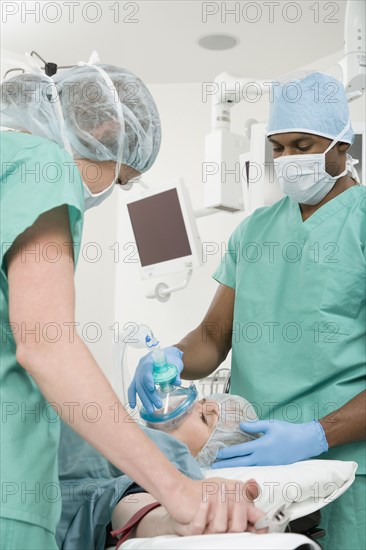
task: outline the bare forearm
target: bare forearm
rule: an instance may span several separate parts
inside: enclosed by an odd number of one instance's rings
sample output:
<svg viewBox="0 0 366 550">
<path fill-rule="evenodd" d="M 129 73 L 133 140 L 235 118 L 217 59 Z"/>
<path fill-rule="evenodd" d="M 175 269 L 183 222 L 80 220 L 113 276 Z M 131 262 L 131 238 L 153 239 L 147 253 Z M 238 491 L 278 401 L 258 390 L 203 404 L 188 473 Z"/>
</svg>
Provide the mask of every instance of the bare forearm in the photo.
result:
<svg viewBox="0 0 366 550">
<path fill-rule="evenodd" d="M 141 519 L 137 526 L 131 533 L 130 538 L 139 537 L 151 537 L 163 535 L 174 534 L 168 521 L 168 514 L 165 508 L 161 506 L 151 511 Z M 127 497 L 119 502 L 115 508 L 112 517 L 112 525 L 113 529 L 117 529 L 125 525 L 140 509 L 149 504 L 156 502 L 153 496 L 147 493 L 139 493 Z"/>
<path fill-rule="evenodd" d="M 136 537 L 153 537 L 165 535 L 170 535 L 174 533 L 169 521 L 169 515 L 166 509 L 162 506 L 153 510 L 142 519 L 139 523 L 136 529 L 135 534 Z"/>
<path fill-rule="evenodd" d="M 182 372 L 182 378 L 189 380 L 193 380 L 205 377 L 215 371 L 226 357 L 228 352 L 226 341 L 221 341 L 220 338 L 214 339 L 211 334 L 214 331 L 220 331 L 220 327 L 212 326 L 203 323 L 188 334 L 179 342 L 176 345 L 184 354 L 183 358 L 184 368 Z"/>
<path fill-rule="evenodd" d="M 140 429 L 123 408 L 111 386 L 86 346 L 78 336 L 73 343 L 41 344 L 40 349 L 31 351 L 23 350 L 18 352 L 18 360 L 29 372 L 48 401 L 55 404 L 62 419 L 121 470 L 150 492 L 161 502 L 165 503 L 167 496 L 176 486 L 180 486 L 183 477 Z M 154 464 L 155 476 L 148 475 L 151 470 L 151 464 Z"/>
<path fill-rule="evenodd" d="M 366 429 L 366 390 L 357 395 L 351 400 L 339 409 L 331 413 L 320 420 L 325 432 L 329 447 L 333 447 L 358 441 L 365 439 Z"/>
<path fill-rule="evenodd" d="M 208 534 L 218 532 L 218 533 L 233 532 L 238 533 L 248 531 L 255 532 L 254 523 L 264 516 L 263 512 L 255 507 L 252 502 L 248 502 L 248 495 L 252 500 L 259 495 L 257 483 L 252 480 L 245 486 L 240 487 L 246 496 L 236 511 L 237 515 L 234 521 L 229 521 L 228 512 L 233 505 L 233 493 L 236 494 L 235 502 L 239 505 L 238 494 L 238 481 L 233 480 L 231 488 L 227 490 L 227 496 L 231 492 L 232 496 L 224 499 L 221 503 L 225 503 L 224 508 L 217 507 L 209 513 L 206 507 L 200 505 L 191 524 L 179 523 L 171 517 L 167 509 L 161 506 L 149 511 L 129 534 L 129 538 L 140 537 L 150 537 L 173 534 L 183 536 Z M 112 523 L 113 529 L 122 528 L 140 509 L 155 501 L 151 495 L 146 493 L 139 493 L 128 496 L 120 501 L 115 508 L 112 517 Z M 215 526 L 209 525 L 211 516 L 217 522 Z M 216 481 L 222 483 L 221 478 L 211 478 L 210 482 Z M 257 532 L 266 532 L 262 529 Z"/>
</svg>

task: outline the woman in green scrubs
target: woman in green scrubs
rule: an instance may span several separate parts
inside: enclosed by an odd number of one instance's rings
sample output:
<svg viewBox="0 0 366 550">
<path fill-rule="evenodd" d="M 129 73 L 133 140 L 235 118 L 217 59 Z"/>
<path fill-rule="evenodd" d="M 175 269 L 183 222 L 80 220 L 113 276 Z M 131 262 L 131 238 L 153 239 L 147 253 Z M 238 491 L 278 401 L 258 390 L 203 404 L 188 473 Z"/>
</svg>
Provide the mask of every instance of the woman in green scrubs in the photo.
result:
<svg viewBox="0 0 366 550">
<path fill-rule="evenodd" d="M 221 450 L 214 467 L 286 464 L 314 457 L 356 461 L 358 465 L 356 480 L 350 489 L 334 503 L 328 504 L 322 511 L 322 523 L 327 535 L 320 543 L 328 550 L 363 550 L 366 546 L 365 534 L 366 500 L 365 454 L 366 414 L 365 398 L 366 332 L 365 294 L 366 290 L 366 189 L 355 180 L 356 175 L 347 151 L 353 139 L 346 98 L 342 84 L 322 73 L 313 73 L 303 79 L 274 87 L 267 134 L 272 146 L 277 178 L 286 196 L 272 206 L 260 208 L 242 222 L 230 238 L 228 251 L 213 276 L 221 285 L 202 323 L 175 346 L 183 353 L 183 362 L 172 352 L 171 357 L 186 380 L 201 378 L 213 372 L 232 348 L 231 391 L 248 399 L 256 409 L 260 422 L 242 424 L 243 431 L 264 433 L 259 439 Z M 130 390 L 133 403 L 136 386 L 146 389 L 152 368 L 145 358 L 138 369 Z M 313 492 L 316 499 L 316 479 Z"/>
<path fill-rule="evenodd" d="M 76 330 L 74 272 L 78 257 L 85 209 L 97 205 L 111 193 L 115 185 L 122 186 L 153 164 L 160 146 L 160 120 L 153 98 L 141 80 L 131 73 L 117 67 L 87 64 L 56 75 L 54 80 L 44 75 L 31 72 L 4 82 L 1 87 L 1 125 L 14 131 L 0 131 L 1 145 L 1 254 L 0 271 L 1 363 L 0 367 L 1 427 L 0 437 L 1 473 L 0 549 L 49 550 L 56 548 L 55 532 L 61 510 L 61 495 L 58 480 L 57 452 L 59 439 L 60 417 L 116 466 L 148 491 L 167 508 L 176 521 L 192 530 L 203 489 L 202 482 L 189 479 L 182 475 L 132 421 Z M 231 486 L 229 482 L 206 501 L 204 531 L 212 532 L 223 531 L 242 531 L 262 515 L 251 503 L 231 501 L 229 507 L 221 501 L 220 494 Z"/>
</svg>

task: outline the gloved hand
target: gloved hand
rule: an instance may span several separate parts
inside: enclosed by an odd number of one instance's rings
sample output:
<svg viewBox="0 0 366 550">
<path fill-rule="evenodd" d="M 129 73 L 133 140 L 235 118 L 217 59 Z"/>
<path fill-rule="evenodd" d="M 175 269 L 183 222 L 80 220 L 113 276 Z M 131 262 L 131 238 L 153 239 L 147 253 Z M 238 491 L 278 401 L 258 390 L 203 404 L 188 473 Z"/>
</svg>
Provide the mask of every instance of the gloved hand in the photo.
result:
<svg viewBox="0 0 366 550">
<path fill-rule="evenodd" d="M 265 421 L 240 422 L 240 429 L 247 433 L 256 433 L 263 432 L 264 435 L 252 441 L 227 447 L 219 451 L 216 462 L 212 464 L 212 468 L 217 468 L 243 466 L 284 465 L 317 456 L 328 450 L 328 445 L 323 427 L 318 420 L 299 424 L 275 420 Z"/>
<path fill-rule="evenodd" d="M 136 394 L 138 394 L 145 409 L 149 414 L 153 414 L 154 410 L 154 405 L 157 409 L 162 407 L 162 403 L 156 391 L 153 379 L 153 366 L 152 351 L 140 359 L 133 379 L 128 390 L 128 397 L 131 408 L 136 408 Z M 180 373 L 182 372 L 183 368 L 183 361 L 182 363 L 183 352 L 175 347 L 168 347 L 163 349 L 167 363 L 171 364 L 177 367 L 178 371 L 178 375 L 173 382 L 176 385 L 181 385 Z"/>
</svg>

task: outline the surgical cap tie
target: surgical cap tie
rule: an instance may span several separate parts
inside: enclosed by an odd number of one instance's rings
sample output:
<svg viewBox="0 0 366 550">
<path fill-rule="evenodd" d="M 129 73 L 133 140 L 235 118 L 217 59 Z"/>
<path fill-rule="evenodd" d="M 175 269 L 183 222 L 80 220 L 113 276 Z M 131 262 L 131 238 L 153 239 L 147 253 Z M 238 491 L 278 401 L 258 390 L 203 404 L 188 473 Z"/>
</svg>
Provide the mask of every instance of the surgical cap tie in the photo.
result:
<svg viewBox="0 0 366 550">
<path fill-rule="evenodd" d="M 59 127 L 60 133 L 63 143 L 65 150 L 73 157 L 72 149 L 69 141 L 66 134 L 65 121 L 62 111 L 60 100 L 60 98 L 55 81 L 54 81 L 53 77 L 44 74 L 42 70 L 31 55 L 27 52 L 25 52 L 25 56 L 30 67 L 32 68 L 34 73 L 39 75 L 39 74 L 46 78 L 51 86 L 51 103 L 54 110 Z"/>
<path fill-rule="evenodd" d="M 86 65 L 91 66 L 100 73 L 106 82 L 116 103 L 116 108 L 118 115 L 121 128 L 124 133 L 125 129 L 125 124 L 123 112 L 121 104 L 119 100 L 118 93 L 111 79 L 106 71 L 96 64 L 96 63 L 100 61 L 99 57 L 96 51 L 94 49 L 87 63 L 81 61 L 77 64 L 80 66 Z M 121 166 L 121 164 L 117 159 L 115 170 L 115 179 L 118 178 Z M 117 158 L 118 159 L 122 158 L 123 142 L 121 142 L 119 148 Z"/>
</svg>

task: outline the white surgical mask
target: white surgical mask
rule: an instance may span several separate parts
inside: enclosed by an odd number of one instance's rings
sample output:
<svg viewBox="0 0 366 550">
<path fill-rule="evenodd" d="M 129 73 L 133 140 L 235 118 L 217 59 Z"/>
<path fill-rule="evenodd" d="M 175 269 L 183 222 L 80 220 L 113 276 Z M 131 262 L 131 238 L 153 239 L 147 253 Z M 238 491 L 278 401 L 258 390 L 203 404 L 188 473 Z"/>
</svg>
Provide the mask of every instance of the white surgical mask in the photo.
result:
<svg viewBox="0 0 366 550">
<path fill-rule="evenodd" d="M 350 126 L 350 120 L 342 132 L 331 143 L 324 153 L 316 154 L 286 155 L 273 160 L 277 177 L 282 191 L 297 203 L 312 205 L 318 204 L 329 192 L 333 187 L 337 180 L 347 174 L 349 168 L 353 168 L 352 157 L 347 154 L 346 169 L 336 176 L 329 175 L 326 171 L 326 153 L 332 149 L 337 142 L 341 141 L 341 137 L 347 132 Z"/>
<path fill-rule="evenodd" d="M 96 193 L 92 193 L 87 185 L 83 182 L 84 193 L 85 209 L 87 210 L 97 206 L 103 202 L 113 192 L 114 186 L 119 176 L 120 167 L 120 163 L 116 163 L 115 172 L 115 176 L 111 184 L 105 189 L 100 192 Z"/>
<path fill-rule="evenodd" d="M 83 181 L 84 193 L 85 209 L 87 210 L 94 207 L 98 206 L 100 204 L 112 193 L 115 182 L 115 179 L 108 188 L 98 193 L 92 193 L 87 185 Z"/>
</svg>

